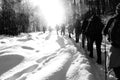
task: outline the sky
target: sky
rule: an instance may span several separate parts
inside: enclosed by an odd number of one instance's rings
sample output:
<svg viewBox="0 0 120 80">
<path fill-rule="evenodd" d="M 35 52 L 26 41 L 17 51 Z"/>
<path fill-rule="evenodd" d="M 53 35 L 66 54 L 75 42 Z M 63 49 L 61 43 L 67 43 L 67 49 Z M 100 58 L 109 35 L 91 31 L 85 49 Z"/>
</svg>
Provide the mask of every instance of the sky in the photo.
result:
<svg viewBox="0 0 120 80">
<path fill-rule="evenodd" d="M 61 24 L 64 23 L 66 15 L 65 14 L 65 10 L 62 0 L 30 0 L 30 2 L 31 6 L 39 8 L 37 9 L 39 10 L 37 11 L 39 16 L 39 13 L 42 13 L 42 18 L 43 16 L 46 21 L 48 26 L 52 26 L 53 27 L 57 25 L 57 24 Z"/>
</svg>

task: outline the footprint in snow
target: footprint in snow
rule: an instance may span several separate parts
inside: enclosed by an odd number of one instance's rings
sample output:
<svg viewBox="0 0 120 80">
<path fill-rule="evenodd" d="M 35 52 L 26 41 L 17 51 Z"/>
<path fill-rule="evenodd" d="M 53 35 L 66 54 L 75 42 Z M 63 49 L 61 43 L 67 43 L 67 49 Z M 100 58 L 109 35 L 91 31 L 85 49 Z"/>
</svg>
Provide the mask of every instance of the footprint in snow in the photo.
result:
<svg viewBox="0 0 120 80">
<path fill-rule="evenodd" d="M 41 51 L 37 50 L 36 50 L 37 53 Z"/>
<path fill-rule="evenodd" d="M 34 48 L 26 46 L 22 46 L 23 50 L 24 49 L 34 50 Z"/>
<path fill-rule="evenodd" d="M 7 42 L 1 41 L 2 44 L 5 44 Z"/>
<path fill-rule="evenodd" d="M 26 80 L 27 77 L 25 76 L 19 79 L 20 80 Z"/>
<path fill-rule="evenodd" d="M 29 38 L 26 38 L 28 39 L 19 39 L 16 41 L 25 42 L 33 39 Z"/>
<path fill-rule="evenodd" d="M 38 63 L 41 63 L 43 61 L 50 56 L 46 56 L 41 58 L 35 61 Z"/>
</svg>

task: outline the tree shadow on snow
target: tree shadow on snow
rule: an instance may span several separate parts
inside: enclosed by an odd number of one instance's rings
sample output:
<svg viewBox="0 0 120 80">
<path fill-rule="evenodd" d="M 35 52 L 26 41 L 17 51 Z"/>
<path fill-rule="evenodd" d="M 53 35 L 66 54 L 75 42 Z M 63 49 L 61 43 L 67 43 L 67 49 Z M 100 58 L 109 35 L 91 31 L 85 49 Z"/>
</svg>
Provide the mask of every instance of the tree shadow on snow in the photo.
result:
<svg viewBox="0 0 120 80">
<path fill-rule="evenodd" d="M 0 56 L 0 75 L 1 75 L 7 71 L 18 65 L 19 63 L 23 61 L 24 57 L 19 55 L 6 55 L 4 56 Z"/>
</svg>

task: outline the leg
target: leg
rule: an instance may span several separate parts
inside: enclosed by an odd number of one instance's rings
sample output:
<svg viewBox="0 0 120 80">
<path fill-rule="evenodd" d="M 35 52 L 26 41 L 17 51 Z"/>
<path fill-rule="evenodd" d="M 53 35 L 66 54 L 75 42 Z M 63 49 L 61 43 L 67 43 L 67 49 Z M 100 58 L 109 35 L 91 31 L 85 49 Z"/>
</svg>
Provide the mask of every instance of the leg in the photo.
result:
<svg viewBox="0 0 120 80">
<path fill-rule="evenodd" d="M 62 29 L 61 31 L 61 36 L 62 34 Z"/>
<path fill-rule="evenodd" d="M 64 36 L 65 34 L 65 29 L 63 32 Z"/>
<path fill-rule="evenodd" d="M 93 48 L 94 38 L 91 38 L 90 36 L 89 48 L 90 52 L 89 56 L 92 58 L 93 58 Z"/>
<path fill-rule="evenodd" d="M 69 38 L 71 38 L 71 33 L 69 33 Z"/>
<path fill-rule="evenodd" d="M 90 51 L 90 46 L 89 48 L 90 42 L 90 38 L 87 36 L 86 35 L 87 41 L 87 50 Z"/>
<path fill-rule="evenodd" d="M 76 33 L 75 37 L 76 35 L 76 43 L 80 42 L 79 41 L 79 33 Z"/>
<path fill-rule="evenodd" d="M 57 35 L 60 35 L 58 33 L 58 29 L 57 31 L 56 29 Z"/>
<path fill-rule="evenodd" d="M 84 49 L 85 45 L 85 34 L 82 34 L 82 46 Z"/>
<path fill-rule="evenodd" d="M 100 64 L 101 64 L 101 46 L 102 40 L 102 36 L 101 36 L 97 38 L 96 38 L 95 42 L 96 44 L 97 56 L 97 63 Z"/>
</svg>

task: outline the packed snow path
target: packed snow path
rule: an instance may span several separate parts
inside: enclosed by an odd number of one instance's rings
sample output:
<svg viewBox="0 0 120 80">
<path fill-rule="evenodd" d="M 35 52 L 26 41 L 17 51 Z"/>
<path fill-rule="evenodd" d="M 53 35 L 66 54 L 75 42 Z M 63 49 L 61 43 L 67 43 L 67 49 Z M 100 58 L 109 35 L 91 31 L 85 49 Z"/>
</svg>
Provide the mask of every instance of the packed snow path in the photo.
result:
<svg viewBox="0 0 120 80">
<path fill-rule="evenodd" d="M 40 33 L 33 33 L 25 35 L 21 35 L 17 37 L 10 37 L 12 38 L 6 37 L 1 37 L 0 42 L 0 80 L 104 80 L 104 70 L 103 66 L 97 65 L 96 62 L 88 57 L 80 46 L 80 44 L 76 44 L 73 39 L 70 39 L 66 36 L 57 35 L 56 32 L 54 32 L 50 33 L 48 32 L 44 34 Z"/>
</svg>

